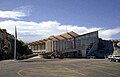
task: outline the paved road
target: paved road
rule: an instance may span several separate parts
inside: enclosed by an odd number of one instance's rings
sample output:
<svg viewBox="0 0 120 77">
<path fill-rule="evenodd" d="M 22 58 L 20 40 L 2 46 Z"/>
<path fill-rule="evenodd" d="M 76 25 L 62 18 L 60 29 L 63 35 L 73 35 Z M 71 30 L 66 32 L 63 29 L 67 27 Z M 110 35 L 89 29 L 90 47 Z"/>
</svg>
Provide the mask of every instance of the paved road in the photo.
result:
<svg viewBox="0 0 120 77">
<path fill-rule="evenodd" d="M 108 60 L 102 59 L 104 60 L 100 59 L 95 60 L 97 59 L 62 59 L 64 60 L 59 59 L 55 59 L 51 60 L 47 59 L 29 59 L 31 60 L 15 61 L 10 60 L 6 61 L 0 61 L 0 77 L 120 77 L 120 63 L 110 62 Z"/>
</svg>

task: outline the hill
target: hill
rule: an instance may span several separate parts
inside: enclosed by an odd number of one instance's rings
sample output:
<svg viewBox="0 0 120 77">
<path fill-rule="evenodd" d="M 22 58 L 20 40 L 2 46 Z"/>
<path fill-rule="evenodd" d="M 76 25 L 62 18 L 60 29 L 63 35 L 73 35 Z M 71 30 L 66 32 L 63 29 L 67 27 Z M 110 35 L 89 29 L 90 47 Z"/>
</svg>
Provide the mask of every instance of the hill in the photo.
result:
<svg viewBox="0 0 120 77">
<path fill-rule="evenodd" d="M 0 60 L 11 59 L 13 59 L 14 55 L 14 38 L 15 40 L 14 36 L 8 33 L 7 33 L 6 29 L 0 29 Z M 17 60 L 20 56 L 32 54 L 32 51 L 28 48 L 27 44 L 26 44 L 22 41 L 21 40 L 17 40 L 17 51 L 16 49 L 17 53 L 17 58 L 16 56 Z"/>
</svg>

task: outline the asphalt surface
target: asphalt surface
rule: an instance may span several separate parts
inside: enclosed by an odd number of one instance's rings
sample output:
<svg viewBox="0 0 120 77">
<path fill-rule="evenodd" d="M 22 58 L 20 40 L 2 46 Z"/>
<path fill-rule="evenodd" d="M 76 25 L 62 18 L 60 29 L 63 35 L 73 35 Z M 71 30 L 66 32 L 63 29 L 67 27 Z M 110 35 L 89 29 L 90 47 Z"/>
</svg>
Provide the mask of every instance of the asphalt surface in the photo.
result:
<svg viewBox="0 0 120 77">
<path fill-rule="evenodd" d="M 31 59 L 19 61 L 9 60 L 4 61 L 0 61 L 0 77 L 120 77 L 120 61 L 119 63 L 117 62 L 111 62 L 105 59 L 41 59 L 37 58 L 39 59 Z"/>
</svg>

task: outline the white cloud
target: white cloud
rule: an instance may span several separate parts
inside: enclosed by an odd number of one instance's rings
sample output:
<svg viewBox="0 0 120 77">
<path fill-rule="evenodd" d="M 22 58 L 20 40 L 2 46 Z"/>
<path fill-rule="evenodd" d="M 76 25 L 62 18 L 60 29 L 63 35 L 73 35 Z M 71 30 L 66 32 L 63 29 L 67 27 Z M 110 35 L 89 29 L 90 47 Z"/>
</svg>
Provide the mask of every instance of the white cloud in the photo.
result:
<svg viewBox="0 0 120 77">
<path fill-rule="evenodd" d="M 120 33 L 120 27 L 116 27 L 118 28 L 109 29 L 105 30 L 104 29 L 99 32 L 101 38 L 106 39 L 112 39 L 112 35 L 113 36 Z"/>
<path fill-rule="evenodd" d="M 19 17 L 23 17 L 26 16 L 24 13 L 15 11 L 0 11 L 0 18 L 6 18 L 19 19 Z"/>
<path fill-rule="evenodd" d="M 7 30 L 8 32 L 12 34 L 14 34 L 14 26 L 17 26 L 18 34 L 18 38 L 26 42 L 26 41 L 29 42 L 30 42 L 42 39 L 48 37 L 52 35 L 56 35 L 66 32 L 66 26 L 67 28 L 68 33 L 69 31 L 73 31 L 79 34 L 87 33 L 90 32 L 95 31 L 103 28 L 91 27 L 93 28 L 88 28 L 83 26 L 71 25 L 61 25 L 59 22 L 55 21 L 47 21 L 36 23 L 38 22 L 33 22 L 19 21 L 7 20 L 5 21 L 1 21 L 0 24 L 0 28 L 8 29 Z M 111 38 L 116 34 L 120 33 L 120 28 L 113 28 L 115 29 L 100 30 L 100 37 L 103 38 L 107 39 Z"/>
<path fill-rule="evenodd" d="M 22 7 L 18 7 L 14 9 L 13 10 L 13 11 L 17 11 L 20 12 L 25 13 L 26 16 L 29 16 L 32 11 L 32 7 L 30 6 L 20 6 Z"/>
<path fill-rule="evenodd" d="M 20 19 L 22 17 L 29 16 L 30 12 L 31 11 L 29 7 L 26 6 L 22 6 L 22 7 L 15 8 L 14 10 L 10 11 L 6 11 L 0 10 L 0 18 L 7 18 L 16 19 Z"/>
</svg>

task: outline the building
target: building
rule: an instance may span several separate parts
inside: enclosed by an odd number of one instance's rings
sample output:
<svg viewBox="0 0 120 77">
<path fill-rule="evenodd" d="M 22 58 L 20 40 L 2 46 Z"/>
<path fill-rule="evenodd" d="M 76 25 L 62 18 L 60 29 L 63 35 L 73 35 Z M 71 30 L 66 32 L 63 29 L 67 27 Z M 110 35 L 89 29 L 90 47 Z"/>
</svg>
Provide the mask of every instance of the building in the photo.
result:
<svg viewBox="0 0 120 77">
<path fill-rule="evenodd" d="M 69 49 L 74 47 L 75 43 L 74 45 L 75 36 L 76 37 L 79 35 L 74 32 L 67 32 L 69 33 L 65 33 L 57 36 L 51 36 L 45 39 L 40 40 L 33 42 L 29 44 L 30 49 L 32 49 L 34 53 L 44 53 L 56 51 L 57 52 L 61 52 L 63 50 Z"/>
<path fill-rule="evenodd" d="M 51 36 L 45 39 L 40 40 L 30 43 L 29 42 L 29 47 L 33 52 L 33 53 L 37 54 L 35 53 L 39 54 L 43 54 L 55 52 L 55 54 L 63 54 L 65 58 L 66 57 L 86 57 L 88 53 L 89 54 L 91 53 L 89 52 L 96 51 L 98 47 L 99 36 L 98 38 L 98 31 L 96 31 L 88 33 L 82 35 L 78 35 L 78 34 L 72 31 L 70 32 L 69 32 L 59 35 L 55 36 Z"/>
<path fill-rule="evenodd" d="M 91 53 L 91 52 L 96 51 L 97 51 L 98 47 L 99 39 L 98 35 L 98 31 L 94 31 L 94 32 L 87 33 L 82 35 L 79 35 L 76 39 L 76 45 L 77 51 L 78 49 L 80 54 L 81 52 L 81 56 L 84 57 L 85 57 Z"/>
</svg>

